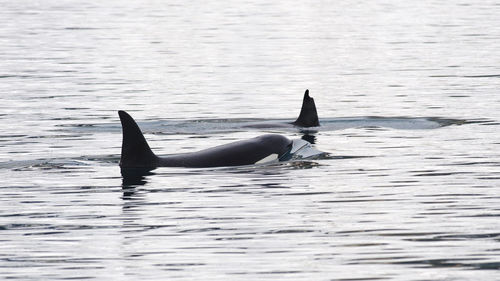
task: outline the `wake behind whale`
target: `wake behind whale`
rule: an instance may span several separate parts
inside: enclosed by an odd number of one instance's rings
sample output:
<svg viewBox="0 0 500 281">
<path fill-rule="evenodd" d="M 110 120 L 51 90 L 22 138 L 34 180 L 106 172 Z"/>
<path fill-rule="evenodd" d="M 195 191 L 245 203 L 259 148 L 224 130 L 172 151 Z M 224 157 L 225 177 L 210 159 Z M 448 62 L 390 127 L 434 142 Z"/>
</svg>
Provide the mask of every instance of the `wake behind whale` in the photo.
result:
<svg viewBox="0 0 500 281">
<path fill-rule="evenodd" d="M 491 122 L 491 120 L 466 120 L 438 117 L 410 117 L 406 116 L 400 117 L 368 116 L 340 117 L 322 117 L 320 124 L 314 100 L 309 94 L 309 90 L 305 90 L 302 105 L 299 116 L 294 120 L 287 119 L 257 118 L 190 119 L 192 120 L 158 119 L 138 122 L 144 132 L 163 135 L 189 134 L 198 135 L 228 133 L 252 130 L 272 132 L 320 132 L 342 130 L 350 128 L 384 128 L 408 130 L 434 129 L 454 125 L 460 125 L 470 123 L 484 123 Z M 115 123 L 99 123 L 97 124 L 69 124 L 59 125 L 57 131 L 76 131 L 85 133 L 119 131 L 121 127 Z"/>
</svg>

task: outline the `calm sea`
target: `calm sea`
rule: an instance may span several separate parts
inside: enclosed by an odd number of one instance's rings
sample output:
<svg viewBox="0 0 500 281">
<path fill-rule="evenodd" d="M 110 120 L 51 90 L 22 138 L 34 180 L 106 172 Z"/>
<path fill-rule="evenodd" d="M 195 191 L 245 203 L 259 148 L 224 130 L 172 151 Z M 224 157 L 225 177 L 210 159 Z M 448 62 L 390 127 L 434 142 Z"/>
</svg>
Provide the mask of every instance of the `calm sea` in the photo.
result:
<svg viewBox="0 0 500 281">
<path fill-rule="evenodd" d="M 27 280 L 500 280 L 500 3 L 496 1 L 393 1 L 156 1 L 0 0 L 0 280 Z M 122 133 L 116 110 L 126 110 L 136 118 L 151 146 L 159 154 L 193 151 L 270 132 L 313 141 L 316 148 L 329 153 L 328 158 L 264 166 L 206 169 L 160 168 L 133 182 L 123 181 L 118 165 Z M 248 128 L 255 122 L 288 122 L 297 118 L 305 88 L 315 99 L 322 126 L 305 132 L 295 128 Z"/>
</svg>

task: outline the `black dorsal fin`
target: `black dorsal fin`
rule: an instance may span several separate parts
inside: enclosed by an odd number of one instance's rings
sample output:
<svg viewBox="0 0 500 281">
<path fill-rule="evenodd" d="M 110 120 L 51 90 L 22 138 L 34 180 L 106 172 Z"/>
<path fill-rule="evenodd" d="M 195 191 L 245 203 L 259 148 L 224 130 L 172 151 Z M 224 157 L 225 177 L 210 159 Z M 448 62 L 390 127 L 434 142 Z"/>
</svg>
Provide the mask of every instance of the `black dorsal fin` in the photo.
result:
<svg viewBox="0 0 500 281">
<path fill-rule="evenodd" d="M 304 94 L 302 107 L 299 116 L 296 121 L 292 123 L 293 125 L 303 127 L 313 127 L 320 126 L 319 122 L 316 108 L 315 103 L 313 98 L 309 96 L 309 90 L 306 90 Z"/>
<path fill-rule="evenodd" d="M 120 165 L 123 168 L 133 168 L 156 167 L 158 164 L 158 157 L 153 153 L 143 135 L 138 125 L 130 115 L 124 111 L 118 111 L 122 126 L 122 131 L 123 135 Z"/>
</svg>

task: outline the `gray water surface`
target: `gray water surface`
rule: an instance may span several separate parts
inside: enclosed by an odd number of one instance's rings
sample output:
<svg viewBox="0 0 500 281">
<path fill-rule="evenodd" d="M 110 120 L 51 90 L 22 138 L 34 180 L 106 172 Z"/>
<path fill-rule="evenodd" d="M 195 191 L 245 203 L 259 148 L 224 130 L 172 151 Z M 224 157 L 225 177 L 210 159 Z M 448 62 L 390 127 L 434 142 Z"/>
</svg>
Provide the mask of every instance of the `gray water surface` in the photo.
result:
<svg viewBox="0 0 500 281">
<path fill-rule="evenodd" d="M 0 278 L 15 280 L 500 280 L 500 93 L 500 4 L 496 1 L 222 1 L 187 2 L 183 1 L 0 1 L 0 190 Z M 117 110 L 127 110 L 138 122 L 156 154 L 187 152 L 270 133 L 309 140 L 329 157 L 270 165 L 204 169 L 160 168 L 133 180 L 122 179 L 119 167 L 121 131 Z M 315 99 L 322 126 L 305 130 L 291 126 L 274 126 L 295 120 L 306 88 Z"/>
</svg>

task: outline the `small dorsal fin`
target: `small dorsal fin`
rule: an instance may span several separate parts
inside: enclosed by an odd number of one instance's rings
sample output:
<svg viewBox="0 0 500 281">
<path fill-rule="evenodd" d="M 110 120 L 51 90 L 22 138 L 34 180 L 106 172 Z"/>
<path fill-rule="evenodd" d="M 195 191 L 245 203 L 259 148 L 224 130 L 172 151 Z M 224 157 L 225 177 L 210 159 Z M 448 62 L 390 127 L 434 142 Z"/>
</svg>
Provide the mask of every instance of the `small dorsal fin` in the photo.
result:
<svg viewBox="0 0 500 281">
<path fill-rule="evenodd" d="M 313 127 L 320 126 L 319 122 L 316 108 L 315 103 L 313 98 L 309 96 L 309 90 L 306 90 L 304 94 L 302 107 L 299 116 L 296 121 L 292 123 L 293 125 L 303 127 Z"/>
<path fill-rule="evenodd" d="M 129 114 L 124 111 L 118 111 L 122 126 L 122 130 L 123 134 L 121 155 L 120 166 L 123 168 L 133 168 L 156 167 L 158 164 L 158 158 L 152 151 L 149 146 L 136 122 Z"/>
</svg>

